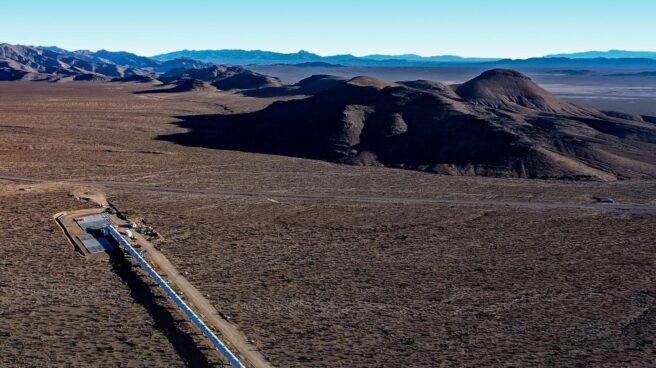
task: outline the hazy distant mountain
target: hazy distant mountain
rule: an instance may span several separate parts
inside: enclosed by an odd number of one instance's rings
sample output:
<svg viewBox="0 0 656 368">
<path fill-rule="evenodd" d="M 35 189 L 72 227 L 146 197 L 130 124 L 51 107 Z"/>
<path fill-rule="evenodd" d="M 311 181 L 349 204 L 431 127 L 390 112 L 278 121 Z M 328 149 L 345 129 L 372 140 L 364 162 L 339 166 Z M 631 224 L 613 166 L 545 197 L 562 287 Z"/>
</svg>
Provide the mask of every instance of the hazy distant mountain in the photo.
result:
<svg viewBox="0 0 656 368">
<path fill-rule="evenodd" d="M 0 80 L 42 80 L 55 81 L 60 80 L 95 81 L 115 79 L 127 81 L 137 80 L 146 81 L 160 73 L 164 73 L 174 69 L 188 69 L 205 68 L 212 65 L 189 59 L 174 59 L 166 61 L 159 61 L 126 52 L 113 52 L 102 50 L 95 52 L 86 50 L 72 51 L 65 50 L 54 46 L 46 47 L 0 44 Z"/>
<path fill-rule="evenodd" d="M 480 57 L 470 58 L 453 55 L 445 55 L 424 57 L 419 55 L 414 54 L 392 55 L 386 55 L 374 54 L 361 57 L 364 59 L 383 61 L 381 60 L 403 60 L 413 62 L 448 62 L 465 63 L 486 62 L 500 60 L 500 58 L 478 58 Z"/>
<path fill-rule="evenodd" d="M 69 51 L 59 47 L 55 46 L 38 46 L 38 48 L 51 51 L 58 53 L 68 53 Z"/>
<path fill-rule="evenodd" d="M 652 72 L 644 71 L 646 72 L 626 73 L 619 73 L 607 74 L 604 76 L 615 77 L 634 77 L 638 78 L 651 77 L 656 77 L 656 72 Z"/>
<path fill-rule="evenodd" d="M 68 54 L 59 53 L 50 48 L 43 48 L 28 46 L 4 44 L 0 44 L 0 80 L 18 80 L 22 79 L 37 80 L 58 80 L 64 78 L 78 78 L 75 80 L 95 80 L 106 76 L 111 77 L 122 77 L 133 73 L 132 68 L 102 63 L 96 63 L 74 57 Z"/>
<path fill-rule="evenodd" d="M 617 69 L 619 73 L 653 72 L 656 68 L 656 58 L 643 57 L 655 53 L 615 51 L 606 52 L 604 58 L 587 58 L 583 56 L 597 56 L 593 53 L 579 53 L 577 57 L 571 58 L 553 56 L 520 60 L 506 59 L 464 58 L 451 55 L 424 57 L 415 54 L 393 55 L 371 55 L 360 57 L 349 55 L 322 56 L 305 51 L 294 53 L 281 53 L 266 51 L 227 50 L 179 51 L 150 58 L 127 52 L 102 50 L 96 51 L 82 50 L 70 51 L 54 46 L 46 47 L 0 44 L 0 80 L 57 80 L 68 79 L 92 81 L 110 79 L 130 81 L 147 81 L 174 70 L 206 69 L 218 64 L 238 66 L 247 65 L 292 65 L 302 67 L 336 67 L 347 66 L 370 67 L 465 67 L 488 68 L 549 68 L 553 70 L 567 70 L 570 74 L 599 69 Z M 242 72 L 235 88 L 239 89 L 248 84 L 274 85 L 276 81 L 260 81 L 261 77 Z M 617 57 L 623 55 L 644 56 L 640 58 L 634 57 Z M 638 74 L 645 77 L 651 74 Z"/>
<path fill-rule="evenodd" d="M 79 50 L 77 51 L 65 51 L 66 54 L 85 60 L 92 62 L 129 66 L 133 68 L 143 69 L 158 73 L 164 73 L 174 69 L 182 68 L 186 69 L 203 68 L 211 66 L 210 64 L 187 58 L 176 58 L 165 61 L 159 61 L 146 57 L 127 52 L 118 51 L 118 52 L 104 50 L 100 50 L 96 52 L 92 52 L 87 50 Z"/>
<path fill-rule="evenodd" d="M 397 65 L 422 65 L 434 63 L 470 63 L 499 60 L 490 58 L 465 58 L 451 55 L 426 57 L 412 54 L 400 55 L 371 55 L 360 57 L 347 54 L 330 56 L 322 56 L 302 50 L 296 53 L 281 53 L 257 50 L 252 51 L 240 50 L 203 50 L 199 51 L 189 50 L 184 50 L 155 56 L 152 59 L 165 61 L 175 58 L 185 57 L 197 60 L 221 64 L 240 65 L 298 64 L 303 63 L 321 62 L 352 66 Z"/>
<path fill-rule="evenodd" d="M 568 58 L 572 59 L 593 58 L 614 58 L 612 59 L 621 58 L 647 58 L 656 59 L 656 51 L 635 51 L 613 50 L 607 51 L 592 51 L 573 53 L 554 54 L 545 56 L 547 58 Z"/>
<path fill-rule="evenodd" d="M 197 69 L 174 69 L 160 76 L 159 80 L 167 84 L 184 85 L 196 88 L 200 85 L 196 82 L 187 82 L 190 80 L 204 82 L 220 90 L 232 90 L 237 89 L 241 90 L 250 89 L 270 88 L 281 87 L 283 84 L 279 79 L 251 71 L 240 67 L 220 65 L 215 65 L 207 68 Z"/>
<path fill-rule="evenodd" d="M 295 64 L 292 65 L 296 67 L 314 68 L 318 67 L 329 68 L 341 68 L 346 66 L 344 65 L 324 62 L 318 61 L 320 62 L 307 62 Z M 282 64 L 285 65 L 289 65 L 287 64 Z"/>
<path fill-rule="evenodd" d="M 545 57 L 543 58 L 517 59 L 518 60 L 507 59 L 490 62 L 478 63 L 475 65 L 486 67 L 509 68 L 537 68 L 576 69 L 581 68 L 588 69 L 596 69 L 601 68 L 605 69 L 640 68 L 648 68 L 652 69 L 656 68 L 656 59 L 646 58 L 567 58 Z"/>
<path fill-rule="evenodd" d="M 156 60 L 165 61 L 177 58 L 184 57 L 196 60 L 220 64 L 237 64 L 241 65 L 254 64 L 278 64 L 276 63 L 286 64 L 306 62 L 323 61 L 321 56 L 309 52 L 303 51 L 289 54 L 257 50 L 252 51 L 240 50 L 203 50 L 199 51 L 191 50 L 182 50 L 165 54 L 155 56 L 151 57 Z"/>
<path fill-rule="evenodd" d="M 450 55 L 423 57 L 415 54 L 391 55 L 385 55 L 377 54 L 360 57 L 349 55 L 322 56 L 305 51 L 300 51 L 296 53 L 281 53 L 257 50 L 253 51 L 239 50 L 184 50 L 155 56 L 152 59 L 163 61 L 179 58 L 187 58 L 211 63 L 231 65 L 266 65 L 285 64 L 292 65 L 303 64 L 308 66 L 320 63 L 327 63 L 348 66 L 413 67 L 452 67 L 463 66 L 502 67 L 511 68 L 515 67 L 556 68 L 560 69 L 577 68 L 656 68 L 656 53 L 642 52 L 609 51 L 598 55 L 594 52 L 574 54 L 570 57 L 559 57 L 555 55 L 544 57 L 525 59 L 468 58 Z"/>
</svg>

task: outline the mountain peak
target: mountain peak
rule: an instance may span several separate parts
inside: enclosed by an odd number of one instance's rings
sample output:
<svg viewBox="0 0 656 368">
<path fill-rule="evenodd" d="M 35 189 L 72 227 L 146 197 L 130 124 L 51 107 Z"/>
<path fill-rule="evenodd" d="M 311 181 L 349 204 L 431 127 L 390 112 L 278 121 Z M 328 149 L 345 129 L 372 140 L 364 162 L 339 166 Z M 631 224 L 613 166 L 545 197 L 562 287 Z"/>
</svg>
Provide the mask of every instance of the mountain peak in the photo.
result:
<svg viewBox="0 0 656 368">
<path fill-rule="evenodd" d="M 357 86 L 362 87 L 371 87 L 375 88 L 379 90 L 391 86 L 395 86 L 395 84 L 382 80 L 371 77 L 365 76 L 360 76 L 352 78 L 348 82 L 348 84 Z"/>
<path fill-rule="evenodd" d="M 252 113 L 217 116 L 216 126 L 180 124 L 191 131 L 174 137 L 179 142 L 222 149 L 240 150 L 325 160 L 360 165 L 383 165 L 457 175 L 505 176 L 543 178 L 584 178 L 610 181 L 619 177 L 656 176 L 656 166 L 651 165 L 656 139 L 656 129 L 640 120 L 616 114 L 612 116 L 566 103 L 543 90 L 520 72 L 496 68 L 458 87 L 459 95 L 453 92 L 453 87 L 425 81 L 400 82 L 393 84 L 370 77 L 356 77 L 345 83 L 333 77 L 321 76 L 300 84 L 320 84 L 321 92 L 307 98 L 277 102 Z M 628 160 L 624 159 L 621 147 L 635 147 Z M 617 157 L 598 153 L 608 146 Z"/>
<path fill-rule="evenodd" d="M 515 70 L 499 68 L 483 72 L 477 79 L 494 79 L 513 78 L 517 78 L 527 80 L 532 80 L 530 78 L 523 74 Z"/>
<path fill-rule="evenodd" d="M 548 55 L 544 58 L 557 58 L 561 57 L 573 59 L 581 59 L 604 58 L 610 59 L 629 58 L 639 58 L 656 59 L 656 51 L 633 51 L 612 49 L 607 51 L 587 51 L 571 53 L 564 53 Z"/>
<path fill-rule="evenodd" d="M 586 109 L 579 108 L 559 99 L 536 84 L 527 76 L 517 71 L 506 69 L 494 69 L 482 73 L 481 75 L 459 86 L 455 92 L 464 99 L 477 104 L 495 108 L 501 108 L 516 111 L 534 110 L 540 112 L 567 114 L 587 114 Z"/>
</svg>

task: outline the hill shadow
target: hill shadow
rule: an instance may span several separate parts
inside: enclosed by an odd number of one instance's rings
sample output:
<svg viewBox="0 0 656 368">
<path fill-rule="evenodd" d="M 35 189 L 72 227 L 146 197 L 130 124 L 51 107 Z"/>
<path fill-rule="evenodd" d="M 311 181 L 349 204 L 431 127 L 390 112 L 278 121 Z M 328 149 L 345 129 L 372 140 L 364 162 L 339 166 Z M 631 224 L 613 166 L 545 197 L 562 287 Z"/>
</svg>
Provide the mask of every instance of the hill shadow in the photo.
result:
<svg viewBox="0 0 656 368">
<path fill-rule="evenodd" d="M 244 95 L 250 97 L 266 98 L 269 97 L 282 97 L 304 95 L 309 95 L 304 91 L 300 90 L 300 89 L 293 86 L 282 86 L 278 87 L 268 87 L 257 89 L 245 90 L 241 92 Z"/>
<path fill-rule="evenodd" d="M 189 147 L 198 147 L 214 149 L 278 155 L 303 158 L 325 159 L 320 153 L 310 137 L 303 137 L 307 132 L 283 128 L 280 123 L 262 116 L 258 112 L 250 113 L 224 115 L 220 114 L 179 116 L 175 117 L 181 121 L 173 123 L 177 126 L 188 130 L 186 132 L 157 136 L 155 140 L 166 141 Z"/>
<path fill-rule="evenodd" d="M 137 95 L 142 94 L 164 94 L 177 93 L 188 92 L 192 91 L 196 88 L 199 88 L 199 86 L 188 83 L 184 84 L 174 84 L 172 85 L 162 84 L 155 86 L 159 88 L 156 88 L 143 90 L 132 92 Z M 168 88 L 162 88 L 164 87 L 170 87 Z"/>
<path fill-rule="evenodd" d="M 184 146 L 220 149 L 225 147 L 221 140 L 217 140 L 215 136 L 229 129 L 243 119 L 242 114 L 232 115 L 211 114 L 207 115 L 199 115 L 177 116 L 174 118 L 180 120 L 171 124 L 189 130 L 186 132 L 162 135 L 156 136 L 156 140 L 172 142 Z"/>
</svg>

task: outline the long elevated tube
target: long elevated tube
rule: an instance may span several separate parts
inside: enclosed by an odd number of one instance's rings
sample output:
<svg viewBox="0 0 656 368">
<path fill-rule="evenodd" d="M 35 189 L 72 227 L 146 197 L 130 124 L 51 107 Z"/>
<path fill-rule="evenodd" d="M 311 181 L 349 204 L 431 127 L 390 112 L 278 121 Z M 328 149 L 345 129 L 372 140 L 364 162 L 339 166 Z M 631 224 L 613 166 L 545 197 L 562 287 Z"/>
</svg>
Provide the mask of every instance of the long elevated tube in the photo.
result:
<svg viewBox="0 0 656 368">
<path fill-rule="evenodd" d="M 145 260 L 128 241 L 126 241 L 120 233 L 112 226 L 104 227 L 109 235 L 110 235 L 137 261 L 139 265 L 145 269 L 148 273 L 157 283 L 182 310 L 213 344 L 215 348 L 222 352 L 226 359 L 236 368 L 246 368 L 231 351 L 217 337 L 196 314 L 193 310 L 190 309 L 187 305 L 158 273 Z"/>
</svg>

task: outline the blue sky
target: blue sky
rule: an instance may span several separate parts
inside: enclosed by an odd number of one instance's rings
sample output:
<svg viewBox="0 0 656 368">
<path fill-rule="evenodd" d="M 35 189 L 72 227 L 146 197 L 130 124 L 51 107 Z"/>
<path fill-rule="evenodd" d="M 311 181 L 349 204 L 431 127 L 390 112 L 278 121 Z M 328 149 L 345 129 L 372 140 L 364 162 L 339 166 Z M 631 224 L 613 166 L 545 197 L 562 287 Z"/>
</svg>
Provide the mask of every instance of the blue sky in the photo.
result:
<svg viewBox="0 0 656 368">
<path fill-rule="evenodd" d="M 359 55 L 378 53 L 390 54 L 413 53 L 424 55 L 454 54 L 458 55 L 521 58 L 552 53 L 611 49 L 656 50 L 656 0 L 552 0 L 547 1 L 517 0 L 396 0 L 335 0 L 325 1 L 303 0 L 263 0 L 257 1 L 235 0 L 196 0 L 176 1 L 158 0 L 66 1 L 56 2 L 50 1 L 13 1 L 1 5 L 0 42 L 36 45 L 55 45 L 69 49 L 92 49 L 126 50 L 144 55 L 150 55 L 182 49 L 259 49 L 293 53 L 302 49 L 325 55 L 348 53 Z"/>
</svg>

